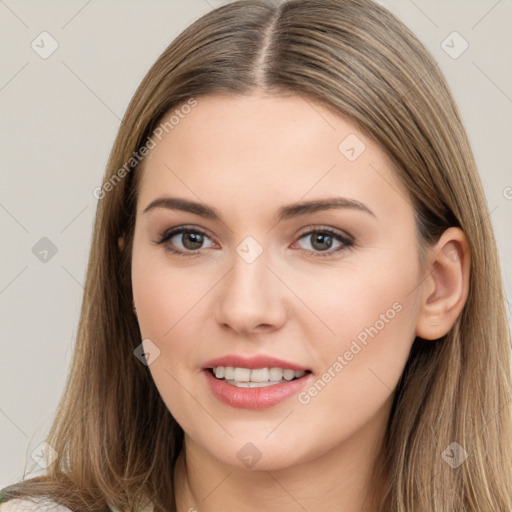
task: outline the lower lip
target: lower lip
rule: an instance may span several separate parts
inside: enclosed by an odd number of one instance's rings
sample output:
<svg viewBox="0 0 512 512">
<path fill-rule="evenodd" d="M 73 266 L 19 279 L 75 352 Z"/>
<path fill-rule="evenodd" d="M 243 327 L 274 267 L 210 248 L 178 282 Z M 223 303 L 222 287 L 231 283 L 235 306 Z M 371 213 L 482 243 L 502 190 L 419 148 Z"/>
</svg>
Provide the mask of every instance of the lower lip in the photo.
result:
<svg viewBox="0 0 512 512">
<path fill-rule="evenodd" d="M 273 406 L 298 393 L 309 382 L 312 377 L 312 373 L 306 373 L 303 377 L 288 382 L 255 388 L 242 388 L 229 384 L 222 379 L 217 379 L 209 370 L 203 370 L 211 391 L 220 401 L 235 408 L 252 409 L 261 409 Z"/>
</svg>

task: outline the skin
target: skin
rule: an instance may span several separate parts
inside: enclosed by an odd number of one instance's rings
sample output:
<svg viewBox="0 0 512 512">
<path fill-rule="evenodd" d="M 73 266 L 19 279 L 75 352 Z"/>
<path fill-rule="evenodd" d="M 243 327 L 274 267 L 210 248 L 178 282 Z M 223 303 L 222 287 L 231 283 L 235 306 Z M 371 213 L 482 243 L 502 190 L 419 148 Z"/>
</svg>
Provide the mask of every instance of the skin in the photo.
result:
<svg viewBox="0 0 512 512">
<path fill-rule="evenodd" d="M 203 512 L 223 510 L 251 511 L 342 510 L 346 512 L 371 511 L 365 497 L 375 484 L 369 475 L 384 434 L 395 389 L 415 336 L 433 341 L 447 333 L 462 310 L 468 292 L 469 250 L 463 231 L 451 227 L 428 252 L 428 268 L 420 268 L 412 206 L 407 193 L 382 149 L 347 119 L 301 96 L 270 96 L 260 93 L 242 97 L 217 94 L 198 98 L 198 104 L 151 151 L 145 161 L 139 190 L 132 260 L 133 295 L 142 336 L 157 346 L 161 353 L 148 367 L 165 404 L 185 431 L 185 448 L 177 462 L 175 480 L 179 512 L 195 508 Z M 273 407 L 257 410 L 235 409 L 217 400 L 207 388 L 201 369 L 207 360 L 227 354 L 270 355 L 311 368 L 313 381 L 321 378 L 366 327 L 373 326 L 395 303 L 401 308 L 355 356 L 306 404 L 299 402 L 296 395 Z M 352 208 L 322 210 L 276 223 L 275 214 L 281 206 L 339 195 L 365 204 L 374 215 Z M 169 195 L 208 204 L 221 214 L 223 223 L 183 211 L 158 208 L 143 212 L 153 200 Z M 191 240 L 179 234 L 163 244 L 154 243 L 166 229 L 185 225 L 207 232 L 198 254 L 180 257 L 167 250 L 171 247 L 192 252 Z M 309 231 L 328 227 L 355 240 L 353 246 L 334 253 L 343 243 L 334 238 L 326 250 Z M 337 148 L 350 133 L 365 144 L 365 150 L 352 162 Z M 250 264 L 235 251 L 246 236 L 254 237 L 263 252 Z M 250 441 L 262 456 L 254 466 L 248 467 L 236 454 Z"/>
</svg>

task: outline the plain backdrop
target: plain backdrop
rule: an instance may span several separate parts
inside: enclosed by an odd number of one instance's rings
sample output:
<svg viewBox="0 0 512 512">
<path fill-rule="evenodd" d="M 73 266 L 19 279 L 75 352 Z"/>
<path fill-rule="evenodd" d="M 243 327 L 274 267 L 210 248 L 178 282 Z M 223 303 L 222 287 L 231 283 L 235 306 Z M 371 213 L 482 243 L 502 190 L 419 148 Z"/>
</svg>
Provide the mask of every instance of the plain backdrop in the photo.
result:
<svg viewBox="0 0 512 512">
<path fill-rule="evenodd" d="M 17 480 L 36 466 L 30 455 L 45 438 L 63 389 L 73 351 L 97 199 L 92 195 L 101 180 L 113 141 L 128 102 L 150 66 L 164 49 L 191 22 L 222 3 L 214 0 L 119 1 L 89 0 L 0 0 L 0 129 L 1 137 L 0 210 L 1 250 L 0 281 L 0 342 L 0 488 Z M 512 0 L 477 0 L 389 0 L 380 2 L 401 18 L 431 51 L 450 84 L 465 121 L 480 170 L 499 247 L 511 314 L 512 244 L 511 240 L 512 194 L 511 150 L 512 142 Z"/>
</svg>

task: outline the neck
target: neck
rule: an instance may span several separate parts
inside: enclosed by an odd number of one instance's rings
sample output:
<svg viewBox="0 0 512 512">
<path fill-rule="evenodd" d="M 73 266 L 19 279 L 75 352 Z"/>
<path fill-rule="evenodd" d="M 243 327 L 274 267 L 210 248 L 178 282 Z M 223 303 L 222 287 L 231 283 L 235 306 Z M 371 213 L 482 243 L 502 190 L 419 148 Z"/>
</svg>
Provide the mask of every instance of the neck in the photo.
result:
<svg viewBox="0 0 512 512">
<path fill-rule="evenodd" d="M 240 512 L 252 512 L 257 509 L 272 512 L 295 512 L 299 510 L 340 510 L 344 512 L 374 512 L 370 501 L 370 491 L 377 489 L 380 482 L 372 481 L 372 472 L 381 448 L 390 409 L 389 402 L 380 412 L 358 431 L 335 447 L 326 447 L 326 451 L 290 467 L 274 470 L 259 470 L 236 467 L 219 460 L 185 434 L 184 448 L 180 454 L 175 469 L 175 485 L 177 512 L 212 512 L 220 510 L 236 510 Z"/>
</svg>

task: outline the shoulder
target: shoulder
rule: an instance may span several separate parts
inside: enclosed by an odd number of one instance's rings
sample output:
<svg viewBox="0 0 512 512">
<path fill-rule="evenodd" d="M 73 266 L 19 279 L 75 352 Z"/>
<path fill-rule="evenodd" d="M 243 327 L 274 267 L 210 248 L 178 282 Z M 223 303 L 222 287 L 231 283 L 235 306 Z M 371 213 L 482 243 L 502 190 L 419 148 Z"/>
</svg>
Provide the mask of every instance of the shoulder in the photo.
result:
<svg viewBox="0 0 512 512">
<path fill-rule="evenodd" d="M 71 510 L 50 500 L 39 500 L 17 499 L 12 499 L 0 505 L 0 512 L 71 512 Z"/>
<path fill-rule="evenodd" d="M 47 499 L 46 500 L 36 499 L 32 500 L 26 499 L 13 499 L 0 504 L 0 512 L 72 512 L 72 510 L 64 506 Z M 153 507 L 151 504 L 141 512 L 153 512 Z M 121 512 L 118 508 L 111 506 L 112 512 Z"/>
<path fill-rule="evenodd" d="M 24 499 L 13 499 L 1 504 L 0 505 L 0 512 L 72 512 L 70 509 L 53 501 L 47 499 L 45 500 L 37 499 L 32 500 Z M 151 504 L 141 512 L 153 512 L 153 507 Z M 111 506 L 112 512 L 121 512 L 115 507 Z"/>
</svg>

